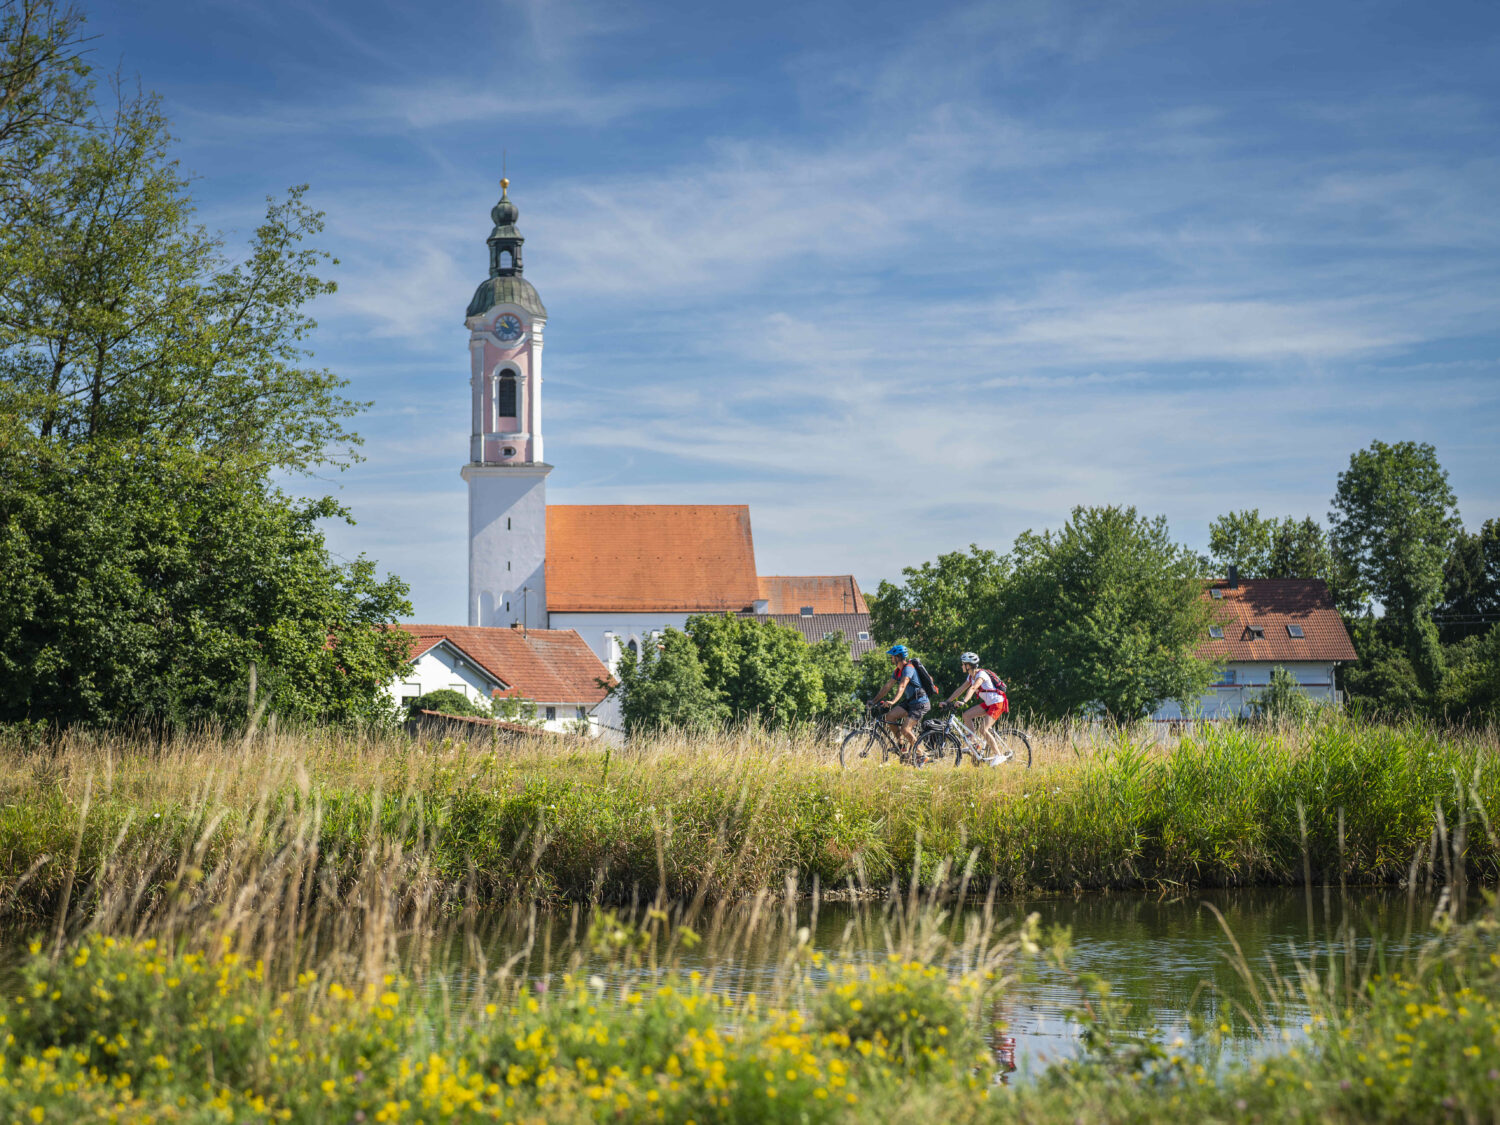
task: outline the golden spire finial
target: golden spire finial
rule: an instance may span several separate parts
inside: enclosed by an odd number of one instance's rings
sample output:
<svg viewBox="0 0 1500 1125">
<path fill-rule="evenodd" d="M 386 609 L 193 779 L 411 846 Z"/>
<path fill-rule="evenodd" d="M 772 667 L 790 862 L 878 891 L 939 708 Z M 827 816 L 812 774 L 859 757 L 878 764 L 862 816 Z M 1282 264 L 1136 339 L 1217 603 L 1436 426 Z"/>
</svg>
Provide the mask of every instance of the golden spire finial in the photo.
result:
<svg viewBox="0 0 1500 1125">
<path fill-rule="evenodd" d="M 508 189 L 509 183 L 508 178 L 502 178 L 500 182 L 501 187 L 503 192 Z"/>
</svg>

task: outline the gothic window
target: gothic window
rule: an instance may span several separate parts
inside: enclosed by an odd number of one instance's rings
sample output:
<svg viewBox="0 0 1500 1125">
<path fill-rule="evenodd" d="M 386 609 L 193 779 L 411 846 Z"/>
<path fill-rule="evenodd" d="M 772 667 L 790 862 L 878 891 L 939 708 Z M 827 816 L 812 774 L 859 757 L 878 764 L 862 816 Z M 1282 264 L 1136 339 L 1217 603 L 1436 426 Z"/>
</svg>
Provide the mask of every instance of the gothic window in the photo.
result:
<svg viewBox="0 0 1500 1125">
<path fill-rule="evenodd" d="M 513 258 L 512 253 L 508 250 L 501 250 L 499 257 L 500 269 L 508 269 L 513 268 Z"/>
<path fill-rule="evenodd" d="M 518 413 L 517 379 L 513 372 L 507 371 L 500 375 L 497 383 L 496 398 L 496 416 L 502 418 L 515 418 Z"/>
<path fill-rule="evenodd" d="M 635 639 L 631 639 L 628 643 L 627 647 L 633 655 L 638 657 L 640 649 L 638 643 Z"/>
</svg>

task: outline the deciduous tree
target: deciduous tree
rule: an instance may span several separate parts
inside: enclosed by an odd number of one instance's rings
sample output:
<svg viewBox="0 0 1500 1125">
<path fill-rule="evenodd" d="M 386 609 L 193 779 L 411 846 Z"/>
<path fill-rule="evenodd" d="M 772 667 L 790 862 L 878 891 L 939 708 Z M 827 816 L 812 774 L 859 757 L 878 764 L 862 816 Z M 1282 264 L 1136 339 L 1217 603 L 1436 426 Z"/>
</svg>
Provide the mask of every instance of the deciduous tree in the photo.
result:
<svg viewBox="0 0 1500 1125">
<path fill-rule="evenodd" d="M 1019 536 L 1013 552 L 1015 575 L 1005 591 L 1001 612 L 1006 638 L 1000 671 L 1008 677 L 1018 703 L 1057 717 L 1098 709 L 1120 720 L 1145 716 L 1165 699 L 1195 700 L 1213 680 L 1215 667 L 1194 654 L 1206 637 L 1212 609 L 1203 597 L 1203 576 L 1198 557 L 1172 540 L 1164 517 L 1142 518 L 1134 508 L 1078 507 L 1060 531 Z"/>
<path fill-rule="evenodd" d="M 1427 693 L 1437 691 L 1444 675 L 1444 660 L 1432 614 L 1443 593 L 1444 566 L 1461 525 L 1453 492 L 1431 444 L 1402 442 L 1391 445 L 1378 441 L 1352 455 L 1348 469 L 1340 474 L 1330 516 L 1334 547 L 1360 582 L 1383 605 L 1386 617 L 1393 623 Z"/>
</svg>

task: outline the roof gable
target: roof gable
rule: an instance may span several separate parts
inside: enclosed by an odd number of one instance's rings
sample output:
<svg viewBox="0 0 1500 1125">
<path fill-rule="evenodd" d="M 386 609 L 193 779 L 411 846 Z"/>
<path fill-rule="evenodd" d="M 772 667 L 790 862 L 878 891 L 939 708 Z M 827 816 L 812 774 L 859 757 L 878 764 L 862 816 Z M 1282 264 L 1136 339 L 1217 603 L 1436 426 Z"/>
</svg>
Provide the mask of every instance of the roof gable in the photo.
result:
<svg viewBox="0 0 1500 1125">
<path fill-rule="evenodd" d="M 500 686 L 503 693 L 519 695 L 536 702 L 597 704 L 608 694 L 598 681 L 611 679 L 607 668 L 574 630 L 528 630 L 488 627 L 469 627 L 410 624 L 397 626 L 415 638 L 411 660 L 445 642 L 460 652 Z"/>
<path fill-rule="evenodd" d="M 1202 596 L 1213 603 L 1214 621 L 1225 632 L 1223 638 L 1210 637 L 1197 647 L 1198 657 L 1227 662 L 1350 662 L 1357 658 L 1346 628 L 1333 603 L 1326 583 L 1319 579 L 1262 579 L 1241 581 L 1233 588 L 1225 580 L 1209 583 Z M 1295 636 L 1289 626 L 1301 631 L 1302 637 Z"/>
<path fill-rule="evenodd" d="M 746 505 L 548 505 L 547 512 L 546 575 L 547 608 L 553 612 L 662 611 L 695 612 L 734 612 L 751 608 L 758 595 L 749 511 Z"/>
</svg>

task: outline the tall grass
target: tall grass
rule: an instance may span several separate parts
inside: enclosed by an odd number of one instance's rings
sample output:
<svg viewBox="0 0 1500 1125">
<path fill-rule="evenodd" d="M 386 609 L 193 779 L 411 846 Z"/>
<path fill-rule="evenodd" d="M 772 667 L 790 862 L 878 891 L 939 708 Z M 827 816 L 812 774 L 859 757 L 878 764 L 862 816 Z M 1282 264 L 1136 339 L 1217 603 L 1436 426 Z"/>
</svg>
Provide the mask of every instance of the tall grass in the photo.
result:
<svg viewBox="0 0 1500 1125">
<path fill-rule="evenodd" d="M 1260 741 L 1221 731 L 1190 747 L 1096 746 L 1025 777 L 983 771 L 844 775 L 821 764 L 812 745 L 768 744 L 749 734 L 708 747 L 659 744 L 605 760 L 600 752 L 389 743 L 328 734 L 232 743 L 208 737 L 148 746 L 78 739 L 5 763 L 7 903 L 37 911 L 14 993 L 0 1004 L 0 1119 L 20 1121 L 881 1121 L 922 1115 L 935 1120 L 1493 1120 L 1500 1108 L 1500 929 L 1493 905 L 1398 965 L 1306 963 L 1293 980 L 1255 976 L 1244 1018 L 1271 1027 L 1279 1006 L 1310 1011 L 1306 1043 L 1259 1063 L 1220 1070 L 1130 1030 L 1104 987 L 1078 978 L 1091 1053 L 1017 1090 L 990 1086 L 999 1066 L 982 1044 L 1010 980 L 1041 935 L 999 922 L 1001 880 L 983 878 L 986 816 L 1059 823 L 1062 809 L 1098 809 L 1093 848 L 1071 854 L 1114 865 L 1126 843 L 1144 856 L 1142 823 L 1213 795 L 1282 811 L 1258 847 L 1294 880 L 1332 864 L 1348 878 L 1383 815 L 1407 810 L 1408 855 L 1389 860 L 1389 872 L 1451 880 L 1448 904 L 1497 851 L 1487 812 L 1494 767 L 1483 741 L 1339 725 Z M 840 945 L 818 950 L 787 906 L 811 879 L 790 862 L 806 833 L 821 847 L 856 813 L 913 872 L 884 900 L 865 899 Z M 563 886 L 639 897 L 630 908 L 565 910 L 566 937 L 538 909 Z M 758 993 L 728 979 L 753 943 L 777 945 L 779 970 Z M 618 838 L 641 851 L 629 883 L 588 862 Z M 1355 807 L 1358 777 L 1400 757 L 1405 786 L 1364 784 L 1374 807 Z M 494 899 L 523 900 L 508 944 L 485 934 Z M 1238 815 L 1194 808 L 1172 822 L 1211 838 Z M 867 893 L 865 846 L 832 884 Z M 945 901 L 985 886 L 983 911 L 947 912 Z M 942 831 L 962 840 L 943 860 Z M 1048 943 L 1066 964 L 1064 938 Z"/>
<path fill-rule="evenodd" d="M 626 902 L 656 898 L 719 900 L 784 885 L 866 894 L 913 882 L 969 892 L 1341 882 L 1463 881 L 1495 876 L 1499 857 L 1484 831 L 1500 787 L 1494 732 L 1441 733 L 1421 726 L 1385 727 L 1341 721 L 1278 731 L 1215 727 L 1165 746 L 1124 736 L 1087 742 L 1065 731 L 1043 740 L 1036 767 L 838 770 L 828 740 L 776 739 L 754 731 L 695 741 L 665 739 L 624 750 L 554 743 L 415 742 L 326 731 L 244 739 L 205 735 L 160 740 L 70 734 L 35 750 L 0 755 L 0 917 L 53 917 L 65 899 L 75 912 L 127 891 L 133 910 L 198 869 L 229 888 L 237 866 L 285 847 L 272 827 L 290 825 L 309 879 L 340 889 L 371 847 L 396 847 L 392 871 L 407 892 L 450 900 Z M 1466 836 L 1447 867 L 1433 842 L 1443 830 Z"/>
</svg>

